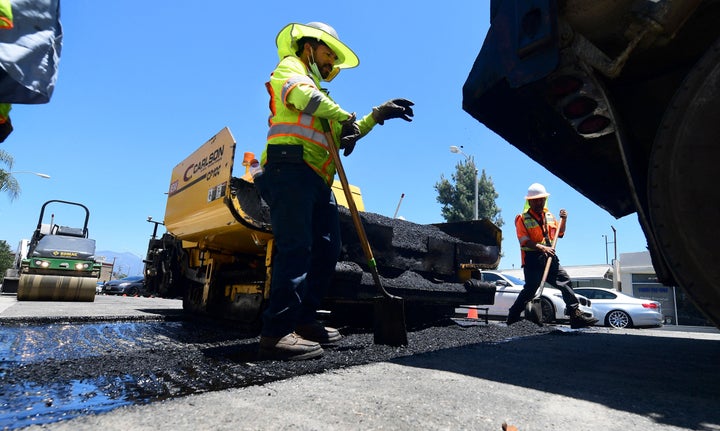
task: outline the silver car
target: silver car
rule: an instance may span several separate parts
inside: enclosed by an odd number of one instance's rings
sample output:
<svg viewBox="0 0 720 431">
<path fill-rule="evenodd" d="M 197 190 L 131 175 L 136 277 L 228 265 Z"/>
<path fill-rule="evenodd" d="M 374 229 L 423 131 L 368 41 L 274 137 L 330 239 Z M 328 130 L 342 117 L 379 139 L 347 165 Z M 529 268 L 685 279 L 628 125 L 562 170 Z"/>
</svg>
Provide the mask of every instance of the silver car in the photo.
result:
<svg viewBox="0 0 720 431">
<path fill-rule="evenodd" d="M 598 321 L 597 325 L 603 325 L 617 328 L 636 327 L 657 327 L 663 325 L 663 316 L 660 302 L 633 297 L 612 289 L 589 287 L 581 287 L 574 290 L 592 300 L 592 308 Z"/>
<path fill-rule="evenodd" d="M 484 305 L 478 306 L 483 308 L 488 307 L 488 315 L 497 318 L 506 318 L 510 308 L 515 301 L 524 286 L 524 281 L 514 276 L 497 271 L 482 271 L 482 280 L 495 285 L 496 289 L 494 305 Z M 543 323 L 549 323 L 569 320 L 566 308 L 561 291 L 546 284 L 543 289 L 542 296 L 542 305 Z M 593 317 L 593 311 L 590 300 L 581 295 L 577 295 L 580 304 L 580 308 L 583 314 L 589 317 Z M 458 313 L 463 313 L 468 311 L 461 307 L 455 310 Z"/>
</svg>

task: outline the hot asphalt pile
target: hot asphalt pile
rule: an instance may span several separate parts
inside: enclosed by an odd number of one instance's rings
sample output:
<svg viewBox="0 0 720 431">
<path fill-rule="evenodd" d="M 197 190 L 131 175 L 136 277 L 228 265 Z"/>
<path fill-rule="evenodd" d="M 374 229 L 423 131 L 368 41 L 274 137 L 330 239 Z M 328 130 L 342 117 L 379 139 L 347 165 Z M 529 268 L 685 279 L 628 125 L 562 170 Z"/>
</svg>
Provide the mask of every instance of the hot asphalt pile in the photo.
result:
<svg viewBox="0 0 720 431">
<path fill-rule="evenodd" d="M 446 233 L 438 226 L 431 224 L 419 224 L 364 211 L 361 216 L 378 270 L 383 287 L 391 293 L 404 299 L 408 324 L 434 323 L 437 318 L 453 317 L 454 308 L 463 304 L 486 304 L 494 297 L 494 290 L 489 291 L 490 285 L 466 285 L 459 276 L 458 269 L 461 263 L 475 262 L 491 267 L 496 264 L 499 253 L 499 245 L 484 245 L 493 230 L 486 222 L 469 222 L 453 225 L 453 235 Z M 343 248 L 336 270 L 332 288 L 327 293 L 328 309 L 335 310 L 336 324 L 363 325 L 362 317 L 368 315 L 367 309 L 337 306 L 343 303 L 369 301 L 379 293 L 369 268 L 348 209 L 339 207 Z"/>
<path fill-rule="evenodd" d="M 469 327 L 449 321 L 444 325 L 408 332 L 409 346 L 395 347 L 373 344 L 373 333 L 343 332 L 344 338 L 336 344 L 326 348 L 324 356 L 316 360 L 293 362 L 257 361 L 258 338 L 254 335 L 216 322 L 140 322 L 60 324 L 41 326 L 3 325 L 3 345 L 7 350 L 1 352 L 0 421 L 3 425 L 14 423 L 19 427 L 30 423 L 48 423 L 81 415 L 109 410 L 126 404 L 140 404 L 184 395 L 263 384 L 293 377 L 435 351 L 484 343 L 494 343 L 516 337 L 546 334 L 555 330 L 553 326 L 539 327 L 525 321 L 507 328 L 504 324 L 478 325 L 474 320 Z"/>
</svg>

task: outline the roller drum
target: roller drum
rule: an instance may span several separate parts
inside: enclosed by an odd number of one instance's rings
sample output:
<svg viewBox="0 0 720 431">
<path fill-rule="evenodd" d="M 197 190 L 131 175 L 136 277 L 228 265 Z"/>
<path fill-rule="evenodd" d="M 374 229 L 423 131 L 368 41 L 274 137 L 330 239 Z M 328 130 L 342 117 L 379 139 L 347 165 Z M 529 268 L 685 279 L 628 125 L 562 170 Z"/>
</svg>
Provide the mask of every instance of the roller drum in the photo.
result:
<svg viewBox="0 0 720 431">
<path fill-rule="evenodd" d="M 22 301 L 70 301 L 93 302 L 96 294 L 96 285 L 97 279 L 92 277 L 79 277 L 48 275 L 40 275 L 24 274 L 20 277 L 17 294 L 17 300 Z"/>
</svg>

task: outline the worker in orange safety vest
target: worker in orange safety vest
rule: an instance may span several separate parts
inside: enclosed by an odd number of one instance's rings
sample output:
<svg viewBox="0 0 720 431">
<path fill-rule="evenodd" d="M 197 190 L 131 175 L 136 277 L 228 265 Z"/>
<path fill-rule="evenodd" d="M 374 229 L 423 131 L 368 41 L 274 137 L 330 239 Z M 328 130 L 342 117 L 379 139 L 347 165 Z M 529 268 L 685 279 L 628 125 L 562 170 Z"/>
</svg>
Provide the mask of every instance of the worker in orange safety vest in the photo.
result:
<svg viewBox="0 0 720 431">
<path fill-rule="evenodd" d="M 585 316 L 580 309 L 578 299 L 571 287 L 570 277 L 561 265 L 555 250 L 552 245 L 555 237 L 563 238 L 565 231 L 565 223 L 560 224 L 546 206 L 548 194 L 543 184 L 535 183 L 529 187 L 527 192 L 524 212 L 516 216 L 515 220 L 516 232 L 521 248 L 521 255 L 525 281 L 525 285 L 509 311 L 506 323 L 510 325 L 521 320 L 521 314 L 528 302 L 534 298 L 542 280 L 548 258 L 552 258 L 547 277 L 545 281 L 562 292 L 563 299 L 568 309 L 571 327 L 575 329 L 594 325 L 598 320 L 593 317 Z M 561 219 L 567 219 L 567 212 L 564 208 L 559 213 Z"/>
</svg>

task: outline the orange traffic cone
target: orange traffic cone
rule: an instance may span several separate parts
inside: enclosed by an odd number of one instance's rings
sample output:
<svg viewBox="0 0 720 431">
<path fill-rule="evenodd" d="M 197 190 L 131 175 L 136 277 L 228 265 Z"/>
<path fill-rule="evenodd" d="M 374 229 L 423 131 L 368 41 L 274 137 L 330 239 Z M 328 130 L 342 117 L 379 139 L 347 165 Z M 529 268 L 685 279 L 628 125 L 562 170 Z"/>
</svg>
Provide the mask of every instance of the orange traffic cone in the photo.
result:
<svg viewBox="0 0 720 431">
<path fill-rule="evenodd" d="M 478 319 L 478 312 L 476 308 L 470 308 L 468 309 L 467 318 L 470 319 Z"/>
</svg>

